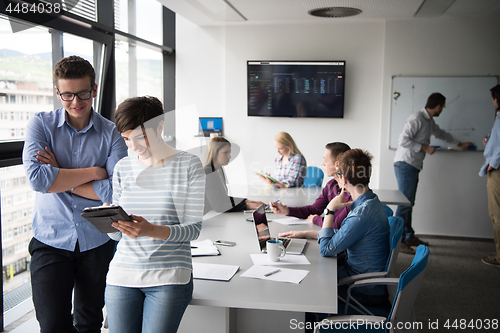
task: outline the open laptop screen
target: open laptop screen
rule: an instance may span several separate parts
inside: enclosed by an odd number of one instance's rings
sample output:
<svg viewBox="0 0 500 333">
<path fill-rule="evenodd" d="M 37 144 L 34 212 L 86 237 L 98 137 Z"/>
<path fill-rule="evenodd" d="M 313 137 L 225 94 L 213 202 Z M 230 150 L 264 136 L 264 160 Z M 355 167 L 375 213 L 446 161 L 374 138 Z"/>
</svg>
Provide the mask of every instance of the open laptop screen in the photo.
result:
<svg viewBox="0 0 500 333">
<path fill-rule="evenodd" d="M 208 137 L 212 133 L 217 133 L 222 136 L 222 118 L 220 117 L 199 117 L 199 129 L 200 133 L 198 134 L 203 134 L 203 135 Z"/>
<path fill-rule="evenodd" d="M 264 205 L 261 205 L 258 209 L 253 212 L 253 217 L 261 250 L 265 250 L 266 248 L 266 242 L 271 238 L 269 230 L 268 223 L 265 213 L 265 209 Z"/>
</svg>

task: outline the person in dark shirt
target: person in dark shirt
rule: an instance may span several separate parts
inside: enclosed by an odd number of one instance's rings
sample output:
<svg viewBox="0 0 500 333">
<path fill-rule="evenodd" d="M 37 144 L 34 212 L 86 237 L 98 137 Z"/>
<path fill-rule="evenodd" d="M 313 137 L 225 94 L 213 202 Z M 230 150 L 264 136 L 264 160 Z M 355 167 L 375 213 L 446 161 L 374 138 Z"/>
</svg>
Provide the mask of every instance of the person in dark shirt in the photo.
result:
<svg viewBox="0 0 500 333">
<path fill-rule="evenodd" d="M 336 174 L 338 164 L 337 159 L 338 155 L 350 149 L 347 144 L 340 142 L 334 142 L 326 145 L 323 155 L 323 160 L 322 164 L 325 169 L 325 174 L 329 177 L 334 177 L 326 185 L 323 189 L 321 194 L 312 205 L 300 207 L 287 207 L 280 203 L 271 202 L 271 208 L 275 214 L 292 216 L 308 220 L 319 226 L 323 226 L 323 217 L 321 216 L 329 202 L 341 192 L 341 190 L 338 185 L 338 180 Z M 305 231 L 291 231 L 280 234 L 281 237 L 298 238 L 317 238 L 317 231 L 311 230 Z M 348 206 L 343 209 L 339 210 L 334 213 L 334 220 L 333 227 L 336 229 L 340 228 L 341 223 L 350 211 Z"/>
</svg>

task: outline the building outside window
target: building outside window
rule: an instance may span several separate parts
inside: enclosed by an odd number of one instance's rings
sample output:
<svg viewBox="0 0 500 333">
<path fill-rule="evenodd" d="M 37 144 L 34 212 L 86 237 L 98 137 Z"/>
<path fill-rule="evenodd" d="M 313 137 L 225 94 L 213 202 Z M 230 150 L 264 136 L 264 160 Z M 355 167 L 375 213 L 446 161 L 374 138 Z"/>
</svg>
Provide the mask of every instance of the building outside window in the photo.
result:
<svg viewBox="0 0 500 333">
<path fill-rule="evenodd" d="M 166 11 L 157 0 L 115 0 L 111 3 L 98 0 L 71 1 L 77 4 L 69 11 L 70 21 L 56 19 L 53 23 L 48 22 L 46 27 L 15 19 L 17 23 L 26 26 L 25 30 L 13 32 L 6 12 L 0 13 L 0 32 L 2 39 L 0 50 L 0 152 L 0 179 L 3 295 L 4 299 L 4 318 L 1 322 L 0 330 L 17 318 L 5 320 L 12 309 L 31 303 L 30 258 L 27 248 L 32 236 L 31 227 L 35 194 L 28 184 L 21 159 L 22 142 L 26 133 L 26 125 L 36 113 L 51 111 L 62 106 L 55 96 L 52 76 L 53 64 L 62 57 L 75 54 L 89 60 L 95 68 L 98 87 L 98 95 L 94 102 L 94 109 L 110 119 L 115 107 L 126 98 L 141 95 L 155 96 L 164 101 L 165 86 L 169 87 L 169 102 L 175 105 L 174 75 L 170 76 L 168 85 L 165 84 L 164 70 L 165 54 L 173 52 L 175 45 L 163 45 L 164 20 L 163 15 Z M 171 36 L 169 40 L 175 41 L 175 18 L 168 25 Z M 99 29 L 81 28 L 92 24 L 98 21 Z M 175 57 L 169 57 L 169 66 L 175 69 Z M 106 33 L 95 32 L 104 26 L 109 29 Z M 108 20 L 111 9 L 115 12 L 114 19 Z M 97 15 L 98 7 L 107 15 Z M 170 19 L 176 16 L 167 10 Z M 111 36 L 115 36 L 115 44 L 111 43 Z M 84 24 L 76 23 L 80 19 Z M 114 73 L 112 79 L 108 73 Z"/>
</svg>

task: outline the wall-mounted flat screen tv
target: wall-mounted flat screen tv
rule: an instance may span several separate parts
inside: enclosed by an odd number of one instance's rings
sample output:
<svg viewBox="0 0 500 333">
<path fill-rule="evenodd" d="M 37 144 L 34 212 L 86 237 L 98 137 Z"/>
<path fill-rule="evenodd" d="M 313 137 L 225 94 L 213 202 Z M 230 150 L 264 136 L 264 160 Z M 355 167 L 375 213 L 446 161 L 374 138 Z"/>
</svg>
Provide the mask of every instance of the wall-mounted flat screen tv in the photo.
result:
<svg viewBox="0 0 500 333">
<path fill-rule="evenodd" d="M 295 117 L 343 118 L 344 113 L 345 63 L 345 61 L 247 61 L 248 116 Z"/>
</svg>

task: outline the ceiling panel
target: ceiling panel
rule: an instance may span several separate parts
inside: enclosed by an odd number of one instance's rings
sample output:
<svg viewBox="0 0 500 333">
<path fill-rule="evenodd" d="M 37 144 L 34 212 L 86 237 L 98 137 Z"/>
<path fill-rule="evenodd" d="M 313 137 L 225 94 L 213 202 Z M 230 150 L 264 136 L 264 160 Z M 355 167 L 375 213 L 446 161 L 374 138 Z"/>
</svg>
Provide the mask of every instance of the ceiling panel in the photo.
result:
<svg viewBox="0 0 500 333">
<path fill-rule="evenodd" d="M 497 17 L 500 13 L 500 0 L 157 0 L 168 8 L 201 26 L 212 25 L 288 23 L 323 23 L 339 21 L 358 20 L 419 19 L 414 16 L 421 7 L 426 11 L 424 17 L 460 18 L 465 17 Z M 324 7 L 352 7 L 362 10 L 361 14 L 345 18 L 327 18 L 315 17 L 308 14 L 310 10 Z"/>
<path fill-rule="evenodd" d="M 453 4 L 443 15 L 443 17 L 491 17 L 495 16 L 498 17 L 500 13 L 500 0 L 456 0 Z"/>
<path fill-rule="evenodd" d="M 287 21 L 298 20 L 308 21 L 329 20 L 333 20 L 330 18 L 319 18 L 308 15 L 308 11 L 318 8 L 327 7 L 351 7 L 363 10 L 361 14 L 351 18 L 366 19 L 376 18 L 381 19 L 388 17 L 399 18 L 413 17 L 413 15 L 419 8 L 423 0 L 353 0 L 250 0 L 230 0 L 228 1 L 250 21 L 257 22 Z"/>
</svg>

